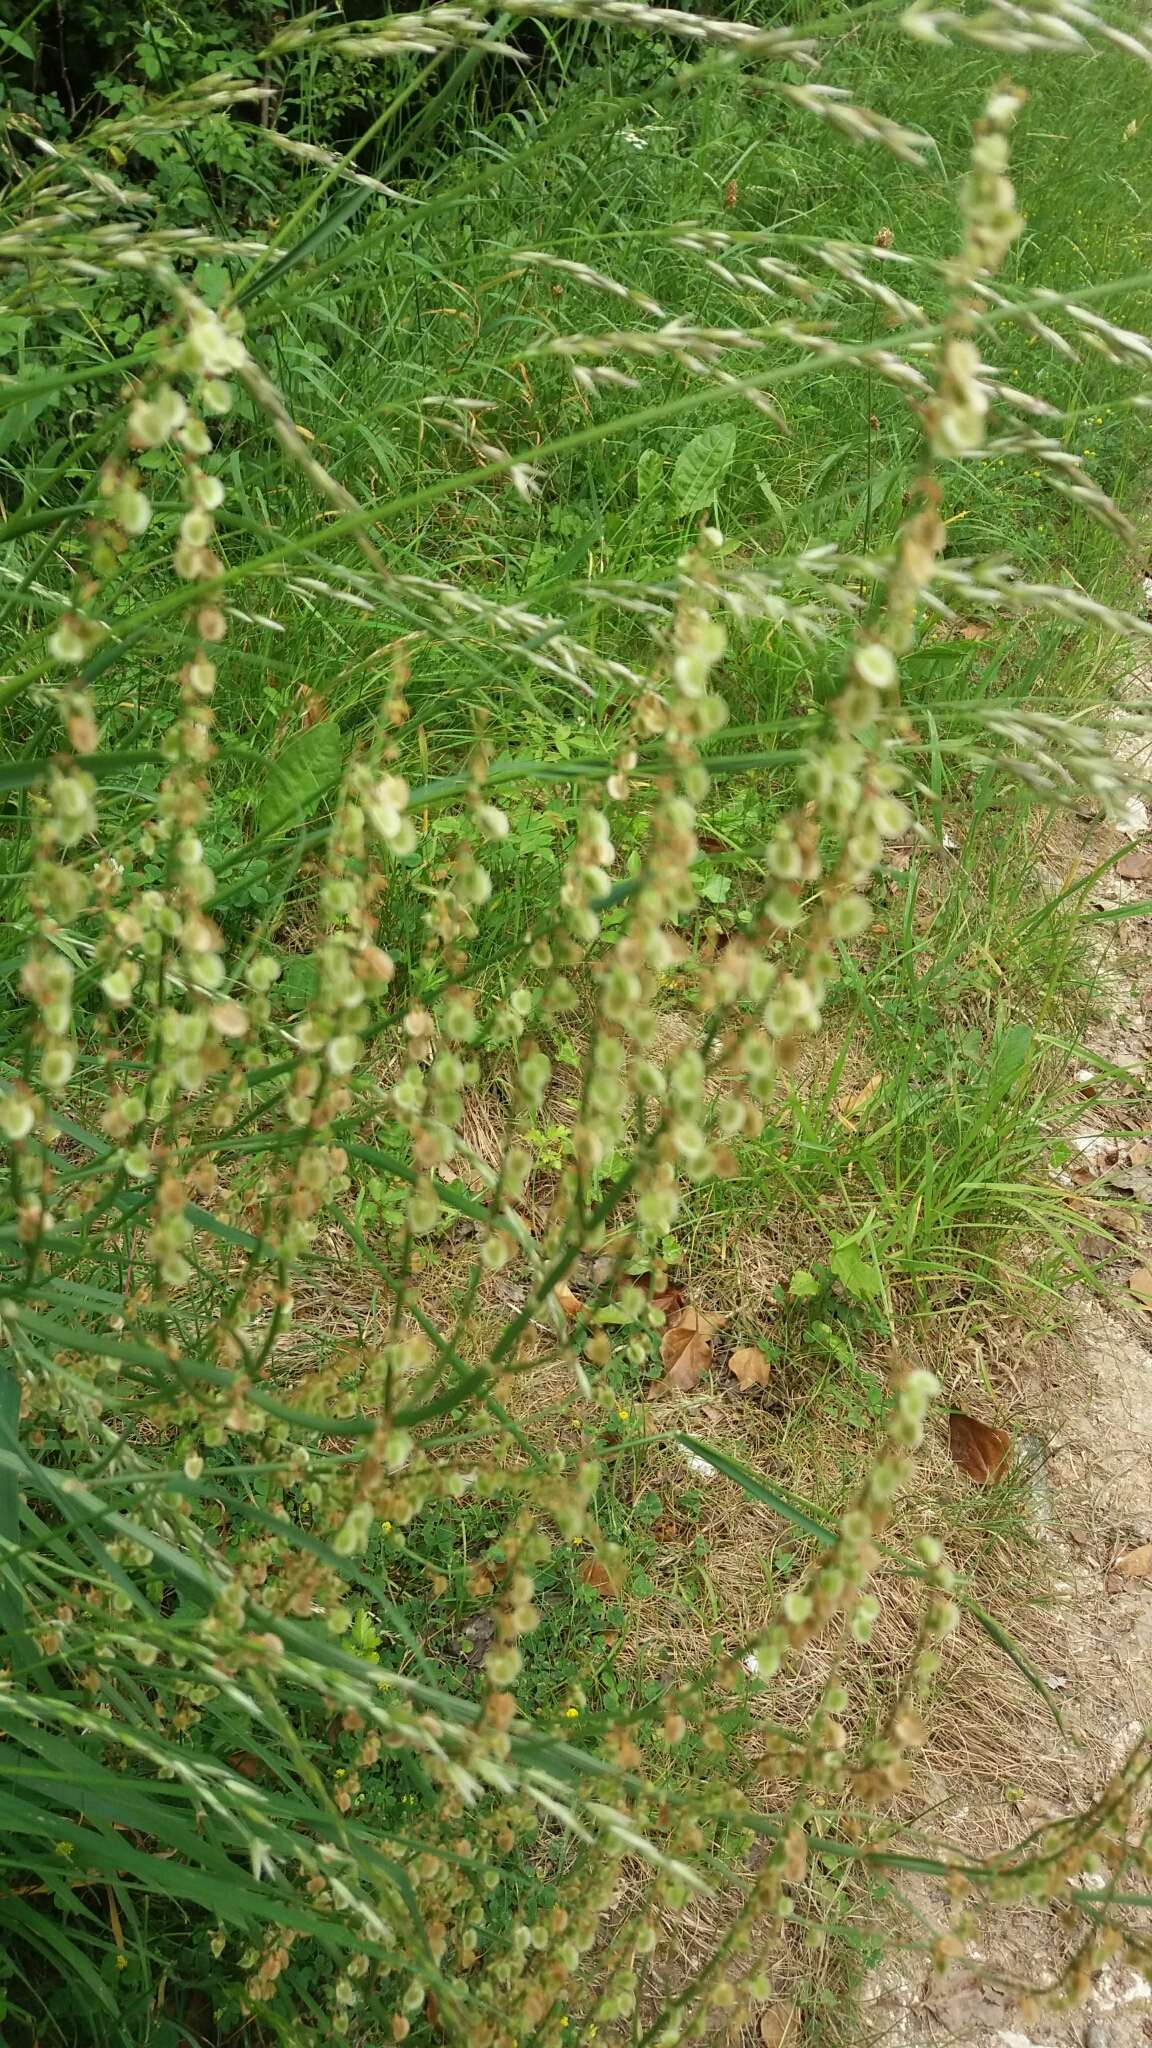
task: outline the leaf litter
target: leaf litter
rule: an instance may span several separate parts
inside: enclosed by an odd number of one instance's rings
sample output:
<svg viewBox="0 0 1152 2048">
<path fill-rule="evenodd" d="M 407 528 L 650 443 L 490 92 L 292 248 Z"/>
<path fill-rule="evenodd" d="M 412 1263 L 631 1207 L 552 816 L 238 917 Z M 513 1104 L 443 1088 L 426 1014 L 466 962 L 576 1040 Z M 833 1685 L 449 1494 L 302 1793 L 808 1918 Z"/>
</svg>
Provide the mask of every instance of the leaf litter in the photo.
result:
<svg viewBox="0 0 1152 2048">
<path fill-rule="evenodd" d="M 735 1377 L 742 1391 L 769 1386 L 772 1376 L 772 1368 L 769 1360 L 758 1347 L 746 1346 L 735 1349 L 728 1361 L 728 1368 Z"/>
<path fill-rule="evenodd" d="M 1111 1567 L 1108 1577 L 1109 1591 L 1121 1591 L 1124 1585 L 1134 1585 L 1144 1582 L 1152 1582 L 1152 1542 L 1147 1542 L 1131 1550 L 1118 1558 Z"/>
<path fill-rule="evenodd" d="M 704 1373 L 711 1368 L 713 1356 L 713 1339 L 720 1326 L 721 1318 L 711 1319 L 691 1305 L 684 1305 L 666 1327 L 661 1343 L 661 1359 L 665 1369 L 665 1377 L 660 1389 L 687 1393 L 694 1391 Z"/>
<path fill-rule="evenodd" d="M 978 1484 L 994 1483 L 1002 1476 L 1010 1458 L 1012 1443 L 1010 1433 L 954 1408 L 949 1415 L 949 1447 L 954 1464 Z"/>
</svg>

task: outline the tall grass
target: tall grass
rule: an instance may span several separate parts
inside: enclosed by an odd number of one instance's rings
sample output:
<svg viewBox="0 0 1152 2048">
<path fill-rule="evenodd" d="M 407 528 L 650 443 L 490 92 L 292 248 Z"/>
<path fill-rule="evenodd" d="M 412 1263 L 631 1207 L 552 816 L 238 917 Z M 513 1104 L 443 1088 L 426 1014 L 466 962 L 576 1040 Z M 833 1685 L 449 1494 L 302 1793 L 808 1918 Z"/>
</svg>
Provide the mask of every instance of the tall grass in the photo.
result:
<svg viewBox="0 0 1152 2048">
<path fill-rule="evenodd" d="M 225 78 L 45 152 L 28 136 L 6 203 L 8 508 L 5 895 L 13 928 L 0 1119 L 8 1144 L 0 1383 L 0 1802 L 8 2039 L 73 2043 L 225 2038 L 673 2043 L 753 2016 L 788 1946 L 827 1933 L 842 1875 L 912 1867 L 947 1876 L 958 1905 L 1059 1897 L 1076 1922 L 1075 1978 L 1128 1939 L 1148 1881 L 1134 1815 L 1148 1757 L 1137 1752 L 1098 1801 L 990 1863 L 891 1839 L 946 1639 L 967 1612 L 1019 1658 L 930 1537 L 892 1527 L 938 1385 L 927 1370 L 893 1365 L 876 1438 L 834 1527 L 662 1409 L 648 1432 L 676 1234 L 744 1178 L 788 1194 L 784 1136 L 828 1010 L 893 999 L 872 945 L 877 872 L 975 776 L 1022 801 L 1119 800 L 1127 785 L 1094 710 L 1150 636 L 1125 596 L 1126 515 L 1150 346 L 1136 325 L 1150 272 L 1102 168 L 1128 146 L 1107 95 L 1118 82 L 1147 121 L 1146 38 L 1075 8 L 820 19 L 797 28 L 567 4 L 285 27 L 262 61 L 385 62 L 379 158 L 301 159 L 300 185 L 269 236 L 169 228 L 130 182 L 159 136 L 184 142 L 256 89 Z M 620 1478 L 655 1453 L 690 1481 L 715 1472 L 790 1526 L 796 1565 L 747 1634 L 663 1680 L 609 1678 L 587 1598 L 618 1579 Z M 954 1106 L 955 1177 L 935 1184 L 933 1259 L 902 1244 L 896 1215 L 930 1173 L 905 1126 L 877 1194 L 894 1212 L 862 1245 L 883 1287 L 980 1270 L 1037 1225 L 1037 1203 L 1016 1202 L 1019 1038 Z M 1063 104 L 1073 79 L 1082 204 L 1116 236 L 1118 269 L 1026 223 L 1007 171 L 1014 136 L 1042 209 L 1066 213 L 1037 110 Z M 586 31 L 471 136 L 460 113 L 521 15 Z M 884 1601 L 918 1598 L 906 1660 L 880 1720 L 857 1710 Z M 674 1929 L 691 1902 L 723 1899 L 714 1939 L 685 1960 Z M 799 1722 L 789 1692 L 805 1655 L 820 1684 Z M 531 1390 L 544 1382 L 565 1419 L 539 1427 Z M 1045 672 L 1086 634 L 1072 687 Z M 956 638 L 965 619 L 994 622 L 994 642 Z"/>
</svg>

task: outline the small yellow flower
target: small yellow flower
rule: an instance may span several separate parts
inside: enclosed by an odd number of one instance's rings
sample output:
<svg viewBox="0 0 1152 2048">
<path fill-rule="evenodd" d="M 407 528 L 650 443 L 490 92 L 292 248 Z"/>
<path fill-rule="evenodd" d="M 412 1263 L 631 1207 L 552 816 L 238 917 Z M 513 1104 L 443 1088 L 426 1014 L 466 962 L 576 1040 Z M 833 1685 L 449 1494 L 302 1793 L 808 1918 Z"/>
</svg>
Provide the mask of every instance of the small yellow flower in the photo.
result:
<svg viewBox="0 0 1152 2048">
<path fill-rule="evenodd" d="M 565 1718 L 578 1718 L 579 1710 L 575 1707 L 569 1707 L 565 1712 Z"/>
<path fill-rule="evenodd" d="M 630 1418 L 630 1411 L 626 1408 L 618 1407 L 616 1412 L 618 1417 L 621 1421 L 628 1421 Z"/>
<path fill-rule="evenodd" d="M 384 1534 L 391 1533 L 393 1526 L 392 1522 L 389 1520 L 384 1520 L 381 1525 L 382 1530 Z"/>
<path fill-rule="evenodd" d="M 335 1775 L 338 1779 L 343 1778 L 347 1775 L 347 1771 L 345 1767 L 337 1767 L 335 1771 Z"/>
<path fill-rule="evenodd" d="M 115 1958 L 115 1966 L 117 1970 L 124 1970 L 127 1966 L 128 1960 L 126 1956 L 123 1952 L 118 1952 Z"/>
<path fill-rule="evenodd" d="M 75 1846 L 73 1842 L 68 1840 L 59 1840 L 54 1845 L 56 1853 L 63 1857 L 71 1857 L 74 1853 Z"/>
</svg>

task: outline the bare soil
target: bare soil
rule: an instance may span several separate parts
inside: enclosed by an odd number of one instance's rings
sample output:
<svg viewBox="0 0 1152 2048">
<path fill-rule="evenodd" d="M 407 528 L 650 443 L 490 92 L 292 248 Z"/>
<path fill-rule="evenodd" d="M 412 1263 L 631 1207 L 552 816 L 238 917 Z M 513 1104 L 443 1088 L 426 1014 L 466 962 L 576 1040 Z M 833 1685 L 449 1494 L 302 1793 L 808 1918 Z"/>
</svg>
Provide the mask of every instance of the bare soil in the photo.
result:
<svg viewBox="0 0 1152 2048">
<path fill-rule="evenodd" d="M 1107 1291 L 1103 1297 L 1082 1291 L 1068 1338 L 1022 1358 L 1016 1376 L 1021 1405 L 1045 1454 L 1030 1501 L 1040 1541 L 1040 1577 L 1048 1589 L 1039 1638 L 1039 1666 L 1059 1699 L 1067 1735 L 1061 1736 L 1035 1696 L 997 1694 L 1005 1748 L 1031 1759 L 1011 1813 L 1015 1840 L 1059 1814 L 1086 1809 L 1124 1759 L 1148 1740 L 1152 1722 L 1152 1573 L 1127 1576 L 1119 1566 L 1152 1539 L 1152 1315 L 1131 1292 L 1131 1274 L 1149 1260 L 1148 1180 L 1130 1174 L 1130 1207 L 1117 1242 L 1089 1236 L 1084 1243 Z M 1070 1929 L 1056 1908 L 998 1910 L 985 1939 L 942 1978 L 932 1969 L 923 1944 L 949 1924 L 948 1902 L 937 1887 L 914 1880 L 902 1886 L 910 1947 L 889 1956 L 866 1984 L 862 2011 L 870 2038 L 911 2048 L 944 2043 L 971 2048 L 1145 2048 L 1152 2039 L 1152 1976 L 1121 1962 L 1098 1971 L 1083 2003 L 1023 2005 L 1014 1985 L 1057 1985 L 1070 1956 Z M 1145 1079 L 1152 1038 L 1152 922 L 1139 914 L 1099 924 L 1099 1019 L 1089 1042 L 1093 1053 L 1130 1076 L 1122 1132 L 1110 1131 L 1088 1095 L 1077 1179 L 1102 1182 L 1129 1151 L 1143 1152 L 1152 1120 Z M 1070 819 L 1047 883 L 1055 893 L 1117 851 L 1127 875 L 1113 868 L 1088 886 L 1089 903 L 1104 910 L 1152 898 L 1152 842 L 1147 809 L 1136 799 L 1119 825 Z M 933 1768 L 933 1832 L 962 1850 L 983 1851 L 1006 1840 L 1002 1773 L 965 1767 L 963 1753 Z"/>
</svg>

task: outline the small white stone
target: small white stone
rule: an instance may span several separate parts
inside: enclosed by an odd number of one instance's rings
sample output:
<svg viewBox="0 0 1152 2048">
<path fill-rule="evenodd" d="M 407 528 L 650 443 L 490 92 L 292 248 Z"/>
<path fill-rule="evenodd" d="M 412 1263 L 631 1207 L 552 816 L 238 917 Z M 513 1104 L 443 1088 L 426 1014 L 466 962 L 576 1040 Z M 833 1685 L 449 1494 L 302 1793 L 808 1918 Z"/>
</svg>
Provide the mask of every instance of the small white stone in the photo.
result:
<svg viewBox="0 0 1152 2048">
<path fill-rule="evenodd" d="M 1116 1138 L 1104 1133 L 1094 1132 L 1084 1132 L 1071 1135 L 1068 1142 L 1075 1151 L 1081 1154 L 1088 1164 L 1106 1164 L 1110 1156 L 1118 1152 L 1119 1148 Z"/>
<path fill-rule="evenodd" d="M 1152 1984 L 1137 1970 L 1106 1966 L 1097 1980 L 1091 2002 L 1101 2010 L 1109 2011 L 1118 2006 L 1128 2005 L 1152 1999 Z"/>
<path fill-rule="evenodd" d="M 1135 795 L 1125 799 L 1114 820 L 1116 830 L 1126 837 L 1138 837 L 1147 832 L 1152 821 L 1148 808 L 1144 801 Z"/>
<path fill-rule="evenodd" d="M 681 1445 L 677 1447 L 681 1457 L 690 1470 L 699 1477 L 710 1480 L 714 1479 L 716 1475 L 716 1469 L 712 1464 L 698 1454 L 691 1451 Z"/>
</svg>

